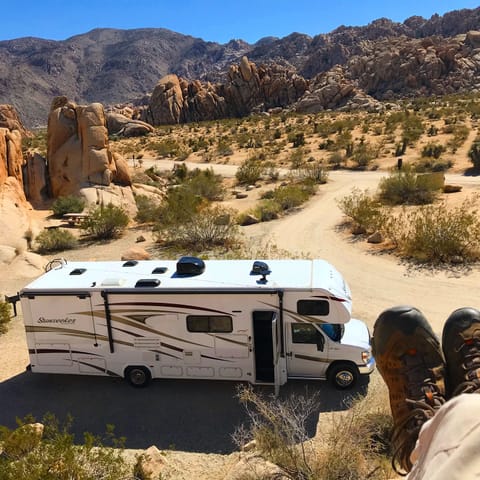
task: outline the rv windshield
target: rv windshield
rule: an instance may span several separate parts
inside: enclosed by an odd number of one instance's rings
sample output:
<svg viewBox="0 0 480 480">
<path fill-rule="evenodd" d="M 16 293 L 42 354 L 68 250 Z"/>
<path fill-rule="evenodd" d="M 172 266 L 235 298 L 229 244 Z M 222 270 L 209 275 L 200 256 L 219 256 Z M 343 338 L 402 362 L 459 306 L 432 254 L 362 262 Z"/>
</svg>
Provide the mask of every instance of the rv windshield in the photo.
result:
<svg viewBox="0 0 480 480">
<path fill-rule="evenodd" d="M 322 331 L 332 340 L 336 342 L 338 342 L 342 339 L 344 332 L 344 325 L 342 324 L 338 324 L 324 323 L 319 325 Z"/>
</svg>

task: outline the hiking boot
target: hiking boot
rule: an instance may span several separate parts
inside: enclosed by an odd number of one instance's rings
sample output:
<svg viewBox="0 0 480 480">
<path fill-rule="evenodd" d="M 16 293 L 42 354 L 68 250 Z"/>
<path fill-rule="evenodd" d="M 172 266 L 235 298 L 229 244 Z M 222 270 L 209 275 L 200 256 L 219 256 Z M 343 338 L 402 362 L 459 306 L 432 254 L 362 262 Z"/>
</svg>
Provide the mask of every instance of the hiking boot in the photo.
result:
<svg viewBox="0 0 480 480">
<path fill-rule="evenodd" d="M 447 320 L 444 326 L 442 337 L 442 346 L 446 361 L 447 366 L 446 381 L 448 395 L 453 397 L 462 393 L 480 393 L 480 311 L 474 308 L 462 308 L 454 311 Z"/>
<path fill-rule="evenodd" d="M 390 404 L 394 423 L 392 441 L 394 451 L 392 465 L 397 473 L 404 474 L 412 469 L 410 455 L 414 448 L 422 425 L 435 414 L 436 410 L 445 402 L 445 363 L 439 342 L 426 319 L 418 309 L 408 306 L 399 306 L 388 309 L 381 313 L 375 323 L 372 341 L 373 354 L 376 360 L 377 367 L 389 390 Z"/>
</svg>

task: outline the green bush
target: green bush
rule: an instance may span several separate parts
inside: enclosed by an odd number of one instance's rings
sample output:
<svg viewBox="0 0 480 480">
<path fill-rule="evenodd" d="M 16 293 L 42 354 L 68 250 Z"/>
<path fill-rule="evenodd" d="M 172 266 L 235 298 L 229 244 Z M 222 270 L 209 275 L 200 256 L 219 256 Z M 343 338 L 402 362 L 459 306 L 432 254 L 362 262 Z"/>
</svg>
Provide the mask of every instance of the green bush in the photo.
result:
<svg viewBox="0 0 480 480">
<path fill-rule="evenodd" d="M 477 199 L 470 198 L 465 200 L 460 206 L 450 209 L 445 201 L 437 205 L 429 205 L 413 210 L 403 210 L 400 215 L 391 218 L 385 226 L 386 234 L 397 246 L 400 253 L 405 256 L 422 262 L 435 263 L 447 262 L 458 259 L 465 261 L 478 260 L 480 252 L 480 219 L 478 215 Z"/>
<path fill-rule="evenodd" d="M 154 222 L 158 219 L 159 215 L 160 208 L 160 203 L 149 197 L 145 195 L 137 195 L 135 198 L 137 209 L 137 213 L 135 217 L 135 220 L 140 223 L 150 223 Z"/>
<path fill-rule="evenodd" d="M 236 178 L 239 184 L 253 184 L 259 180 L 264 171 L 264 167 L 261 162 L 255 159 L 246 159 L 243 163 L 238 169 L 236 173 Z"/>
<path fill-rule="evenodd" d="M 222 182 L 221 176 L 214 173 L 213 168 L 202 170 L 196 169 L 189 173 L 187 179 L 184 183 L 183 186 L 189 190 L 192 195 L 197 195 L 210 201 L 217 201 L 223 199 L 225 192 Z"/>
<path fill-rule="evenodd" d="M 43 230 L 35 239 L 35 240 L 38 245 L 37 249 L 39 253 L 49 253 L 61 251 L 75 248 L 78 243 L 77 239 L 72 233 L 65 229 L 56 228 L 56 229 Z"/>
<path fill-rule="evenodd" d="M 187 248 L 199 251 L 217 246 L 228 246 L 236 242 L 237 226 L 235 223 L 235 215 L 229 210 L 219 206 L 206 206 L 206 207 L 198 209 L 192 213 L 188 221 L 177 222 L 167 224 L 157 223 L 154 229 L 154 236 L 157 242 L 175 246 L 177 248 L 183 249 Z"/>
<path fill-rule="evenodd" d="M 312 183 L 304 182 L 303 183 L 293 184 L 278 187 L 273 191 L 271 199 L 279 205 L 281 210 L 289 210 L 299 206 L 307 201 L 311 195 L 315 194 L 315 187 Z"/>
<path fill-rule="evenodd" d="M 128 214 L 121 208 L 110 203 L 105 206 L 101 205 L 90 209 L 88 217 L 83 220 L 80 226 L 80 228 L 84 230 L 95 239 L 110 239 L 120 237 L 128 225 L 129 221 Z"/>
<path fill-rule="evenodd" d="M 436 159 L 438 159 L 445 150 L 445 148 L 443 145 L 435 143 L 428 143 L 422 150 L 422 157 L 432 157 Z"/>
<path fill-rule="evenodd" d="M 27 419 L 23 421 L 18 421 L 18 428 L 11 430 L 5 427 L 0 427 L 0 442 L 4 450 L 0 458 L 0 479 L 5 480 L 119 480 L 131 477 L 131 469 L 123 457 L 123 439 L 116 439 L 113 434 L 113 427 L 107 426 L 105 440 L 85 432 L 83 443 L 79 445 L 74 442 L 74 436 L 69 433 L 70 420 L 65 426 L 61 426 L 55 417 L 47 414 L 42 421 L 44 426 L 43 434 L 33 425 L 34 419 Z M 104 446 L 105 441 L 111 444 L 113 448 Z"/>
<path fill-rule="evenodd" d="M 10 322 L 11 318 L 11 304 L 5 301 L 1 301 L 0 304 L 0 334 L 5 333 L 8 329 L 8 323 Z"/>
<path fill-rule="evenodd" d="M 382 202 L 393 205 L 410 204 L 415 205 L 419 205 L 431 203 L 435 200 L 438 190 L 437 186 L 428 182 L 421 180 L 421 177 L 411 168 L 405 167 L 400 171 L 392 172 L 390 176 L 381 180 L 379 186 L 379 197 Z"/>
<path fill-rule="evenodd" d="M 338 205 L 343 214 L 348 217 L 361 227 L 365 228 L 366 232 L 372 232 L 381 229 L 386 219 L 386 214 L 385 207 L 377 200 L 368 194 L 368 190 L 363 191 L 363 192 L 355 188 L 350 195 L 344 197 L 337 202 Z"/>
<path fill-rule="evenodd" d="M 469 150 L 468 155 L 472 163 L 475 170 L 480 170 L 480 138 L 477 137 L 472 144 Z"/>
<path fill-rule="evenodd" d="M 258 203 L 258 204 L 253 211 L 253 215 L 258 218 L 261 222 L 270 221 L 278 218 L 281 211 L 281 207 L 278 202 L 272 199 L 265 199 Z"/>
<path fill-rule="evenodd" d="M 53 202 L 52 207 L 53 212 L 55 217 L 60 218 L 67 213 L 80 213 L 84 210 L 85 206 L 85 199 L 75 196 L 67 196 L 65 197 L 59 197 Z"/>
</svg>

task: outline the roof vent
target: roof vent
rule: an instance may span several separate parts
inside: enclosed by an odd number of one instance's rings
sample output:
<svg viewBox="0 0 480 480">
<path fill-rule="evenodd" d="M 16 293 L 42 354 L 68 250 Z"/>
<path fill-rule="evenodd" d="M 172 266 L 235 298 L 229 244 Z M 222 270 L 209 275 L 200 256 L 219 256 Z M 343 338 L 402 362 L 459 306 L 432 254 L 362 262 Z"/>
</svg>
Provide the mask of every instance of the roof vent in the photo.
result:
<svg viewBox="0 0 480 480">
<path fill-rule="evenodd" d="M 154 274 L 163 274 L 167 272 L 168 268 L 166 267 L 157 267 L 153 269 L 151 273 Z"/>
<path fill-rule="evenodd" d="M 136 260 L 131 260 L 127 261 L 121 266 L 126 267 L 132 267 L 138 264 L 138 261 Z"/>
<path fill-rule="evenodd" d="M 79 275 L 83 274 L 86 270 L 86 268 L 77 268 L 73 270 L 68 274 L 71 275 Z"/>
<path fill-rule="evenodd" d="M 179 259 L 176 265 L 176 273 L 179 275 L 188 275 L 192 276 L 199 275 L 203 273 L 205 269 L 205 263 L 200 259 L 196 257 L 184 256 Z"/>
<path fill-rule="evenodd" d="M 144 288 L 155 287 L 159 286 L 161 282 L 160 281 L 159 279 L 141 279 L 136 282 L 135 287 L 136 288 Z"/>
</svg>

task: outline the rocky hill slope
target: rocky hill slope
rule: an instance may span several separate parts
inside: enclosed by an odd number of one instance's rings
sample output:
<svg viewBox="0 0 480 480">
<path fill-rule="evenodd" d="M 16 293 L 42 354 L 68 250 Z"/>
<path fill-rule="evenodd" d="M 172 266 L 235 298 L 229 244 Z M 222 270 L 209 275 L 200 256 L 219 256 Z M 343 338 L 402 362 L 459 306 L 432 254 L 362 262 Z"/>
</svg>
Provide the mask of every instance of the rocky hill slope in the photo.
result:
<svg viewBox="0 0 480 480">
<path fill-rule="evenodd" d="M 23 38 L 0 42 L 0 103 L 13 104 L 29 127 L 45 124 L 51 99 L 58 95 L 66 95 L 77 103 L 97 101 L 107 104 L 131 101 L 146 104 L 144 97 L 152 92 L 156 84 L 163 76 L 172 73 L 188 80 L 226 81 L 230 64 L 239 62 L 244 55 L 257 64 L 275 63 L 310 81 L 339 65 L 343 68 L 342 74 L 374 98 L 383 99 L 393 95 L 452 93 L 461 90 L 477 88 L 476 79 L 479 68 L 479 39 L 472 34 L 465 40 L 465 33 L 480 29 L 480 9 L 454 11 L 441 16 L 435 15 L 428 20 L 421 17 L 411 17 L 401 24 L 385 19 L 379 19 L 364 27 L 340 27 L 330 33 L 311 37 L 297 32 L 281 39 L 266 37 L 252 46 L 240 40 L 234 40 L 222 45 L 162 29 L 139 29 L 129 30 L 99 29 L 61 41 L 54 41 L 35 38 Z"/>
</svg>

